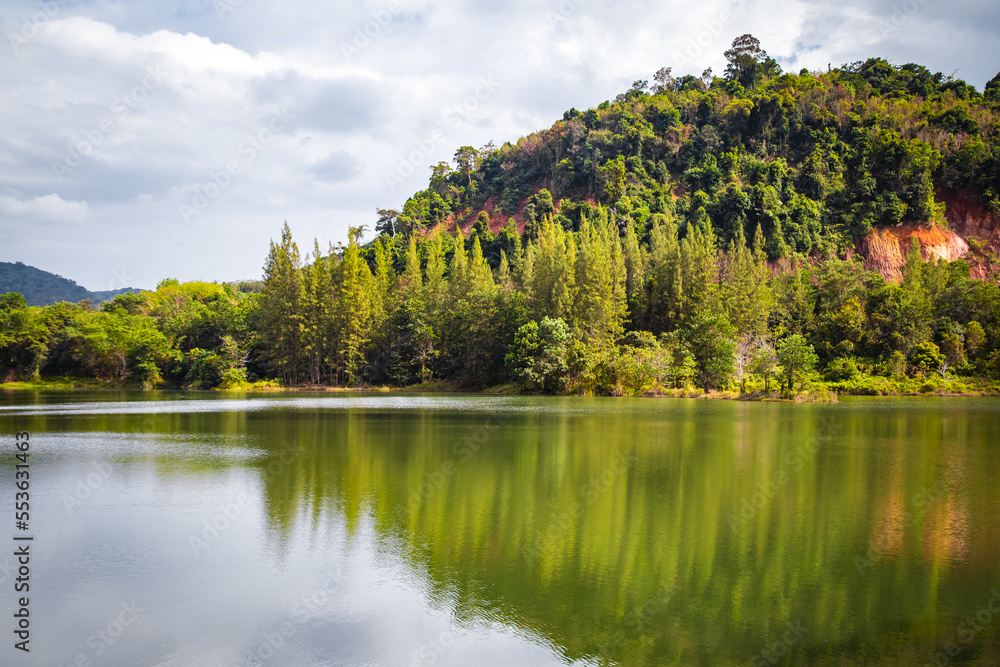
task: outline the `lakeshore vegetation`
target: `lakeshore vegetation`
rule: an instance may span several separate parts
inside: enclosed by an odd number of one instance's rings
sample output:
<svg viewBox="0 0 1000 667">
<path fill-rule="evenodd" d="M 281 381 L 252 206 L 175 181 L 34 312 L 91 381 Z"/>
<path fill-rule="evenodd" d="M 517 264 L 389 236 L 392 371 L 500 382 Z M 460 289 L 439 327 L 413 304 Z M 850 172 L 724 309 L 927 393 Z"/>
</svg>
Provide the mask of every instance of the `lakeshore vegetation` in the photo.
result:
<svg viewBox="0 0 1000 667">
<path fill-rule="evenodd" d="M 8 382 L 80 377 L 145 387 L 234 388 L 273 386 L 418 386 L 552 393 L 689 395 L 720 391 L 747 396 L 1000 391 L 1000 288 L 989 268 L 996 259 L 988 245 L 973 245 L 969 261 L 925 261 L 914 238 L 896 281 L 865 269 L 853 249 L 873 229 L 946 225 L 941 192 L 967 192 L 987 212 L 1000 213 L 1000 74 L 982 91 L 913 63 L 897 67 L 877 57 L 823 72 L 783 73 L 752 36 L 744 35 L 725 53 L 730 64 L 723 76 L 674 76 L 669 68 L 585 113 L 571 108 L 552 128 L 501 146 L 460 147 L 453 162 L 434 165 L 427 188 L 411 196 L 399 210 L 379 210 L 375 237 L 362 245 L 363 228 L 351 228 L 346 245 L 300 251 L 286 223 L 265 260 L 263 280 L 234 284 L 162 281 L 155 291 L 121 294 L 97 308 L 89 301 L 30 308 L 16 292 L 0 296 L 0 362 Z"/>
</svg>

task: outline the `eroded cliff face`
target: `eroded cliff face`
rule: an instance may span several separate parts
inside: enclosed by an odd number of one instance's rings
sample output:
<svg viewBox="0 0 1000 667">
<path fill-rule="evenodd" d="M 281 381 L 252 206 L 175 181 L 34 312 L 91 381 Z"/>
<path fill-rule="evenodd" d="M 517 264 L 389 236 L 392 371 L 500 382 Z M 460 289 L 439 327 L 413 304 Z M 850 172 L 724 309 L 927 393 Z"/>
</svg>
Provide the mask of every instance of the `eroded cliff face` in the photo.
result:
<svg viewBox="0 0 1000 667">
<path fill-rule="evenodd" d="M 889 280 L 898 281 L 902 279 L 902 268 L 905 263 L 905 256 L 909 249 L 914 238 L 918 240 L 924 261 L 931 261 L 939 259 L 951 261 L 965 257 L 969 252 L 969 246 L 966 241 L 952 230 L 946 230 L 937 226 L 925 227 L 909 224 L 905 224 L 895 228 L 874 230 L 856 244 L 856 250 L 863 259 L 865 268 L 879 273 Z"/>
<path fill-rule="evenodd" d="M 1000 273 L 1000 267 L 995 260 L 1000 249 L 1000 216 L 986 209 L 979 197 L 970 192 L 953 192 L 938 190 L 938 197 L 946 204 L 947 230 L 936 225 L 906 224 L 890 229 L 875 229 L 856 243 L 856 250 L 863 259 L 865 268 L 879 273 L 889 280 L 897 281 L 901 279 L 905 256 L 914 238 L 918 240 L 923 258 L 929 261 L 937 259 L 949 261 L 964 259 L 969 263 L 972 277 L 982 279 L 991 278 Z"/>
<path fill-rule="evenodd" d="M 973 245 L 977 246 L 970 255 L 964 258 L 970 263 L 972 277 L 982 279 L 993 279 L 1000 273 L 1000 262 L 996 261 L 1000 253 L 1000 215 L 987 209 L 979 197 L 968 191 L 952 192 L 938 189 L 937 196 L 946 204 L 946 216 L 950 227 Z"/>
</svg>

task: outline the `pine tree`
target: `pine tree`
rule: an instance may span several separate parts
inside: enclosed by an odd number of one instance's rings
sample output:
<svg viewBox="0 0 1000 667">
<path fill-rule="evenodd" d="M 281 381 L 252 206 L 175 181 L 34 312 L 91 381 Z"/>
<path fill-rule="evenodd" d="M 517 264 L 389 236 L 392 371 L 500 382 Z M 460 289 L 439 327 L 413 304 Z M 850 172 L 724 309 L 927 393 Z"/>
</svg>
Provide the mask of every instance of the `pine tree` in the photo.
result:
<svg viewBox="0 0 1000 667">
<path fill-rule="evenodd" d="M 530 304 L 530 300 L 532 296 L 532 286 L 535 280 L 535 257 L 536 253 L 534 243 L 529 243 L 525 250 L 520 272 L 519 281 L 522 292 L 525 294 Z"/>
<path fill-rule="evenodd" d="M 611 344 L 621 335 L 627 311 L 626 294 L 626 272 L 619 238 L 611 222 L 594 224 L 586 219 L 579 233 L 579 253 L 577 258 L 575 282 L 576 287 L 573 324 L 577 337 L 596 347 L 605 347 Z"/>
<path fill-rule="evenodd" d="M 445 270 L 444 252 L 442 246 L 440 235 L 435 235 L 423 245 L 426 253 L 426 264 L 424 288 L 424 301 L 435 322 L 439 322 L 439 316 L 444 306 L 444 301 L 448 286 L 447 281 L 444 276 Z"/>
<path fill-rule="evenodd" d="M 554 318 L 571 319 L 575 289 L 576 245 L 572 235 L 566 233 L 560 225 L 555 225 L 549 215 L 542 217 L 537 240 L 530 245 L 530 260 L 526 257 L 526 264 L 531 261 L 530 276 L 527 266 L 525 270 L 525 290 L 533 318 L 539 319 L 547 315 Z"/>
<path fill-rule="evenodd" d="M 419 258 L 418 258 L 415 235 L 410 235 L 406 255 L 405 267 L 403 273 L 400 277 L 400 291 L 404 300 L 412 298 L 418 294 L 422 286 L 422 278 Z"/>
<path fill-rule="evenodd" d="M 321 380 L 323 360 L 328 356 L 327 348 L 332 320 L 332 286 L 328 260 L 322 257 L 318 242 L 314 239 L 313 263 L 303 271 L 303 338 L 304 351 L 309 361 L 309 381 L 317 385 Z"/>
<path fill-rule="evenodd" d="M 513 239 L 511 250 L 508 254 L 512 277 L 516 284 L 521 285 L 521 272 L 523 267 L 524 255 L 524 249 L 522 236 L 517 230 L 515 221 L 511 218 L 507 224 L 507 228 Z"/>
<path fill-rule="evenodd" d="M 383 235 L 375 244 L 375 280 L 378 288 L 377 293 L 380 303 L 377 309 L 383 318 L 389 316 L 390 312 L 394 306 L 393 301 L 395 291 L 396 275 L 391 256 L 390 241 Z"/>
<path fill-rule="evenodd" d="M 351 228 L 349 232 L 349 243 L 339 267 L 338 295 L 335 324 L 336 334 L 336 351 L 339 369 L 343 371 L 343 379 L 345 383 L 352 385 L 357 383 L 366 344 L 370 340 L 371 310 L 371 292 L 376 284 L 366 262 L 361 258 L 357 240 L 359 229 Z"/>
<path fill-rule="evenodd" d="M 723 310 L 738 335 L 748 334 L 760 337 L 766 333 L 767 322 L 772 306 L 772 295 L 767 283 L 767 268 L 763 261 L 762 252 L 754 253 L 747 247 L 742 225 L 738 225 L 734 236 L 729 245 L 724 261 L 723 274 L 720 289 Z M 760 247 L 760 228 L 758 225 L 758 242 L 754 244 Z"/>
<path fill-rule="evenodd" d="M 463 297 L 469 292 L 468 259 L 461 227 L 457 227 L 455 237 L 453 238 L 454 252 L 450 268 L 449 285 L 449 290 L 452 302 L 454 302 Z"/>
<path fill-rule="evenodd" d="M 505 252 L 501 249 L 501 257 L 496 280 L 497 284 L 503 292 L 508 294 L 513 293 L 515 288 L 513 282 L 510 269 Z"/>
<path fill-rule="evenodd" d="M 633 328 L 639 328 L 645 325 L 644 300 L 644 288 L 646 280 L 646 260 L 645 253 L 639 243 L 634 224 L 628 223 L 622 246 L 626 272 L 626 291 L 629 316 Z"/>
<path fill-rule="evenodd" d="M 264 284 L 261 300 L 261 336 L 275 371 L 281 375 L 286 383 L 296 384 L 298 380 L 298 369 L 301 352 L 304 292 L 301 273 L 301 258 L 286 220 L 282 230 L 281 243 L 276 245 L 272 240 L 264 269 Z"/>
<path fill-rule="evenodd" d="M 473 245 L 468 267 L 468 276 L 469 292 L 473 294 L 490 294 L 494 291 L 495 285 L 493 278 L 492 272 L 483 254 L 478 235 L 473 239 Z"/>
<path fill-rule="evenodd" d="M 702 313 L 714 314 L 719 312 L 717 293 L 716 239 L 710 221 L 703 230 L 701 224 L 688 224 L 688 234 L 681 243 L 680 248 L 682 290 L 680 314 L 682 324 L 686 325 L 691 323 Z"/>
<path fill-rule="evenodd" d="M 684 283 L 681 272 L 680 249 L 676 224 L 661 214 L 654 216 L 650 237 L 649 274 L 646 289 L 646 316 L 645 327 L 654 334 L 674 331 L 679 327 L 681 319 L 681 306 Z"/>
</svg>

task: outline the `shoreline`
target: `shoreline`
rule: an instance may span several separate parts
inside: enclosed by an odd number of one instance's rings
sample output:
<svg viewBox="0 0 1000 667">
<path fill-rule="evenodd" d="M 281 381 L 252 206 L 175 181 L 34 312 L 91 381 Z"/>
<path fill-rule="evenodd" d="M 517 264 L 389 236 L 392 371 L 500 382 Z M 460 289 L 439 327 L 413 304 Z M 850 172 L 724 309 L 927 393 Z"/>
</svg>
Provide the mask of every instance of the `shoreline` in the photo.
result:
<svg viewBox="0 0 1000 667">
<path fill-rule="evenodd" d="M 240 387 L 197 389 L 180 386 L 163 386 L 147 389 L 121 382 L 74 378 L 54 378 L 49 380 L 0 382 L 0 390 L 8 392 L 53 390 L 64 391 L 156 391 L 242 393 L 453 393 L 506 396 L 521 396 L 594 397 L 598 395 L 582 393 L 548 394 L 519 391 L 512 385 L 502 385 L 478 389 L 465 388 L 438 381 L 402 387 L 370 385 L 352 387 L 304 384 L 285 386 L 273 381 L 263 381 Z M 707 392 L 696 388 L 670 389 L 661 387 L 640 393 L 601 395 L 610 398 L 680 398 L 710 400 L 729 400 L 749 402 L 777 402 L 798 403 L 837 402 L 840 398 L 867 397 L 1000 397 L 1000 384 L 980 378 L 968 378 L 978 386 L 974 389 L 960 390 L 946 385 L 929 391 L 914 390 L 909 387 L 902 391 L 838 391 L 830 386 L 839 383 L 829 383 L 803 390 L 794 396 L 784 395 L 780 392 L 764 393 L 758 390 L 745 393 L 718 390 Z M 910 378 L 908 384 L 918 381 Z"/>
</svg>

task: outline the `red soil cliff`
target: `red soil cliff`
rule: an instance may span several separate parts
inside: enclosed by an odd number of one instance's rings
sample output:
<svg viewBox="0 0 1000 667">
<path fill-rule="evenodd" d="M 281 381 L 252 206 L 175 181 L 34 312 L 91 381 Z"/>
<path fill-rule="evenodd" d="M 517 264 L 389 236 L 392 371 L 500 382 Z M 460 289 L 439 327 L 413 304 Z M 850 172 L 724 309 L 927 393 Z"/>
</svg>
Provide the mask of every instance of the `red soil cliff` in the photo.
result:
<svg viewBox="0 0 1000 667">
<path fill-rule="evenodd" d="M 948 230 L 938 226 L 911 223 L 892 228 L 872 230 L 868 235 L 856 242 L 856 250 L 863 258 L 865 268 L 878 272 L 889 280 L 897 281 L 901 279 L 901 270 L 905 262 L 905 256 L 914 238 L 919 241 L 922 256 L 926 260 L 942 259 L 948 261 L 964 259 L 969 263 L 972 277 L 983 279 L 991 278 L 1000 273 L 1000 265 L 996 260 L 1000 245 L 1000 216 L 986 209 L 979 197 L 969 191 L 955 192 L 940 190 L 936 194 L 945 204 Z"/>
</svg>

